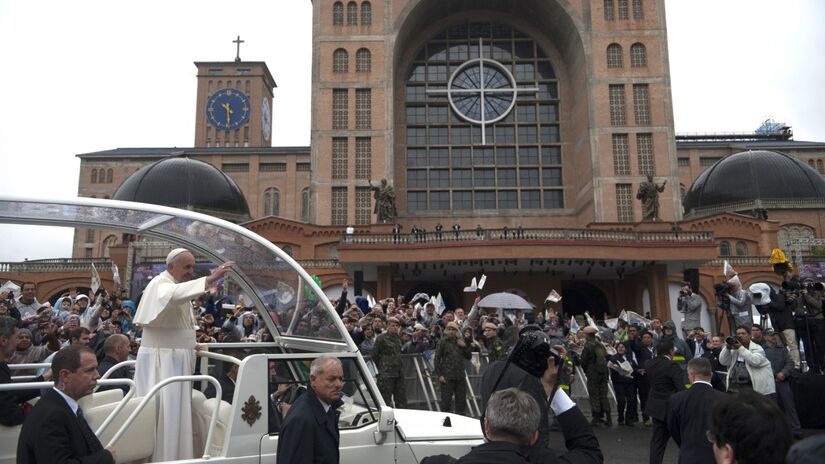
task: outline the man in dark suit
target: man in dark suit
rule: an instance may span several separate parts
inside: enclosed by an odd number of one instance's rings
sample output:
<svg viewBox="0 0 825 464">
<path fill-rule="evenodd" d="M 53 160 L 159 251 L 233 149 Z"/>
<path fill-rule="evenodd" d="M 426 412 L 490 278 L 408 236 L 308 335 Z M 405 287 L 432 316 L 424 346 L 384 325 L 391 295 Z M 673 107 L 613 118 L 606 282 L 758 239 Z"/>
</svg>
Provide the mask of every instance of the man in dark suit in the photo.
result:
<svg viewBox="0 0 825 464">
<path fill-rule="evenodd" d="M 641 336 L 641 343 L 635 352 L 638 368 L 634 374 L 634 380 L 635 388 L 638 394 L 642 416 L 642 424 L 648 427 L 650 419 L 646 412 L 646 407 L 650 389 L 650 383 L 647 375 L 646 368 L 648 361 L 654 359 L 656 354 L 653 340 L 653 334 L 645 329 Z"/>
<path fill-rule="evenodd" d="M 116 456 L 113 448 L 104 448 L 86 421 L 77 403 L 80 398 L 92 393 L 99 377 L 95 353 L 86 346 L 74 345 L 60 351 L 55 355 L 52 365 L 55 382 L 55 387 L 46 391 L 27 417 L 23 425 L 18 442 L 17 455 L 17 464 L 39 464 L 76 461 L 86 464 L 114 464 Z"/>
<path fill-rule="evenodd" d="M 282 425 L 277 450 L 277 463 L 282 464 L 307 463 L 316 463 L 335 464 L 339 462 L 339 432 L 335 410 L 342 405 L 343 369 L 339 359 L 329 356 L 322 356 L 313 361 L 310 368 L 310 388 L 293 403 Z"/>
<path fill-rule="evenodd" d="M 685 389 L 685 383 L 684 374 L 679 365 L 672 361 L 674 346 L 671 338 L 664 338 L 656 344 L 657 357 L 647 362 L 646 370 L 650 386 L 650 391 L 646 406 L 645 413 L 654 420 L 650 448 L 650 464 L 661 464 L 669 437 L 666 421 L 668 401 L 672 394 Z"/>
<path fill-rule="evenodd" d="M 107 337 L 103 345 L 103 350 L 105 356 L 98 366 L 98 371 L 101 377 L 113 367 L 118 364 L 127 360 L 130 350 L 130 340 L 126 335 L 120 334 L 113 334 Z M 123 366 L 109 374 L 108 379 L 131 379 L 127 366 Z M 99 387 L 98 391 L 104 391 L 118 388 L 122 390 L 125 395 L 128 391 L 128 385 L 122 385 L 120 386 Z"/>
<path fill-rule="evenodd" d="M 693 329 L 692 336 L 686 340 L 686 342 L 690 350 L 688 357 L 690 359 L 703 356 L 705 352 L 709 350 L 709 341 L 705 336 L 705 330 L 701 327 L 697 327 Z"/>
<path fill-rule="evenodd" d="M 701 464 L 713 462 L 714 458 L 712 446 L 707 439 L 706 432 L 709 426 L 710 415 L 717 402 L 724 398 L 725 394 L 713 388 L 710 382 L 712 371 L 710 362 L 706 358 L 700 357 L 689 360 L 687 369 L 688 377 L 692 385 L 690 389 L 675 394 L 670 398 L 668 406 L 667 423 L 668 431 L 680 449 L 678 464 Z"/>
</svg>

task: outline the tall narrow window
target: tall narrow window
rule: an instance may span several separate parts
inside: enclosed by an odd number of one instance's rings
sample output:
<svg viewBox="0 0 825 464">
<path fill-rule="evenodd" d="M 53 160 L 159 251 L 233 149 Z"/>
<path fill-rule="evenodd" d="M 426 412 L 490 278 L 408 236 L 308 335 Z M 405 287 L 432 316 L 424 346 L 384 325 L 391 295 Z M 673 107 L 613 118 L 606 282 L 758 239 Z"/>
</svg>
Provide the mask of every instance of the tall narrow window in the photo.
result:
<svg viewBox="0 0 825 464">
<path fill-rule="evenodd" d="M 653 141 L 652 134 L 648 133 L 638 133 L 636 136 L 636 140 L 638 159 L 639 172 L 643 175 L 655 175 L 655 166 L 653 150 Z"/>
<path fill-rule="evenodd" d="M 371 21 L 372 15 L 371 4 L 368 0 L 361 3 L 361 26 L 371 26 Z"/>
<path fill-rule="evenodd" d="M 280 195 L 279 191 L 275 188 L 269 188 L 264 191 L 263 200 L 263 212 L 262 216 L 279 216 L 280 214 L 279 208 L 280 204 Z"/>
<path fill-rule="evenodd" d="M 332 187 L 331 212 L 332 225 L 337 225 L 342 226 L 348 224 L 347 215 L 347 187 Z"/>
<path fill-rule="evenodd" d="M 628 10 L 628 0 L 618 0 L 618 18 L 621 20 L 625 20 L 629 19 Z"/>
<path fill-rule="evenodd" d="M 333 108 L 332 115 L 333 119 L 332 123 L 333 129 L 348 129 L 348 89 L 333 89 Z"/>
<path fill-rule="evenodd" d="M 631 68 L 643 68 L 647 66 L 646 48 L 644 44 L 640 43 L 635 43 L 630 47 L 630 52 Z"/>
<path fill-rule="evenodd" d="M 347 146 L 348 142 L 347 138 L 341 137 L 332 138 L 332 179 L 347 179 L 348 155 Z"/>
<path fill-rule="evenodd" d="M 741 241 L 737 241 L 735 245 L 736 255 L 739 256 L 747 256 L 747 245 L 745 242 Z"/>
<path fill-rule="evenodd" d="M 356 53 L 356 72 L 371 72 L 371 52 L 366 48 L 359 48 Z"/>
<path fill-rule="evenodd" d="M 613 84 L 609 86 L 609 104 L 611 125 L 617 126 L 618 125 L 626 125 L 625 93 L 625 86 L 622 84 Z"/>
<path fill-rule="evenodd" d="M 347 25 L 352 26 L 357 25 L 357 12 L 358 8 L 356 2 L 352 1 L 347 4 Z"/>
<path fill-rule="evenodd" d="M 113 181 L 113 169 L 109 168 L 107 171 L 106 176 L 106 183 L 112 183 Z"/>
<path fill-rule="evenodd" d="M 632 0 L 633 20 L 640 20 L 644 19 L 643 4 L 642 0 Z"/>
<path fill-rule="evenodd" d="M 348 72 L 348 54 L 346 50 L 342 48 L 339 48 L 334 51 L 333 56 L 333 73 L 344 73 Z"/>
<path fill-rule="evenodd" d="M 825 175 L 825 166 L 823 165 L 823 161 L 822 159 L 818 159 L 817 161 L 816 159 L 816 168 L 819 173 Z"/>
<path fill-rule="evenodd" d="M 96 169 L 92 169 L 91 174 L 91 180 L 90 180 L 93 184 L 98 182 L 98 170 Z"/>
<path fill-rule="evenodd" d="M 300 210 L 301 212 L 300 216 L 302 222 L 308 222 L 309 206 L 309 188 L 304 188 L 301 193 L 301 206 Z"/>
<path fill-rule="evenodd" d="M 628 134 L 613 134 L 612 137 L 613 159 L 614 169 L 615 175 L 630 175 L 628 139 Z"/>
<path fill-rule="evenodd" d="M 371 209 L 371 193 L 369 187 L 356 187 L 356 196 L 355 200 L 356 206 L 355 215 L 355 223 L 358 225 L 369 225 L 371 222 L 372 207 Z"/>
<path fill-rule="evenodd" d="M 356 149 L 355 172 L 356 179 L 371 179 L 371 160 L 372 156 L 371 149 L 371 139 L 368 137 L 358 137 L 356 140 Z"/>
<path fill-rule="evenodd" d="M 615 43 L 611 43 L 607 48 L 607 68 L 623 68 L 623 53 L 621 45 Z"/>
<path fill-rule="evenodd" d="M 344 18 L 344 7 L 342 2 L 335 2 L 333 6 L 333 26 L 342 26 Z"/>
<path fill-rule="evenodd" d="M 650 125 L 649 91 L 648 84 L 634 84 L 633 87 L 634 111 L 635 115 L 635 123 L 638 125 Z"/>
<path fill-rule="evenodd" d="M 86 232 L 86 237 L 85 242 L 88 243 L 93 243 L 95 240 L 95 229 L 87 229 Z"/>
<path fill-rule="evenodd" d="M 731 254 L 731 250 L 730 243 L 726 241 L 722 241 L 721 243 L 720 241 L 720 256 L 730 256 Z"/>
<path fill-rule="evenodd" d="M 607 21 L 611 21 L 615 20 L 614 0 L 604 0 L 604 19 Z"/>
<path fill-rule="evenodd" d="M 633 214 L 632 193 L 632 188 L 631 184 L 616 184 L 617 218 L 618 222 L 633 222 L 634 218 Z"/>
<path fill-rule="evenodd" d="M 356 129 L 371 129 L 371 89 L 356 89 Z"/>
</svg>

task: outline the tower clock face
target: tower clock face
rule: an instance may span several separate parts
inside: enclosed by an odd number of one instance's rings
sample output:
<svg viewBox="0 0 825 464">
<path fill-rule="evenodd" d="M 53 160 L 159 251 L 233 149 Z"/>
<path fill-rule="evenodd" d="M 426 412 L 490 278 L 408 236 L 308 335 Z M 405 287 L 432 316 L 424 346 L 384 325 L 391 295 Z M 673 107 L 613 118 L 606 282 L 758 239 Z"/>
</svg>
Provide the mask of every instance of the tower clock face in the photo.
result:
<svg viewBox="0 0 825 464">
<path fill-rule="evenodd" d="M 246 124 L 249 120 L 250 106 L 250 100 L 240 89 L 229 88 L 218 90 L 208 98 L 206 109 L 207 120 L 212 125 L 218 129 L 228 131 L 237 129 Z"/>
</svg>

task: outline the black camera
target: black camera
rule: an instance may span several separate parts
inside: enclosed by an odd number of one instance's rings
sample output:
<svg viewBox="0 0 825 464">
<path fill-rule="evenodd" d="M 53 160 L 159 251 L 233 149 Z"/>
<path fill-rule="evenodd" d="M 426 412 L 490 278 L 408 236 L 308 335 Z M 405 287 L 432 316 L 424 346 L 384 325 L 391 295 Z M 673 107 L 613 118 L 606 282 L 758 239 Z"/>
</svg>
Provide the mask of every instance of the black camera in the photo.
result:
<svg viewBox="0 0 825 464">
<path fill-rule="evenodd" d="M 738 343 L 738 339 L 732 336 L 728 336 L 725 340 L 728 349 L 733 349 L 734 344 Z"/>
<path fill-rule="evenodd" d="M 561 364 L 561 357 L 557 350 L 553 348 L 548 337 L 544 334 L 538 326 L 532 325 L 528 325 L 520 331 L 519 338 L 510 355 L 510 361 L 527 372 L 535 377 L 542 377 L 547 368 L 547 359 L 552 356 L 554 358 L 556 367 Z"/>
</svg>

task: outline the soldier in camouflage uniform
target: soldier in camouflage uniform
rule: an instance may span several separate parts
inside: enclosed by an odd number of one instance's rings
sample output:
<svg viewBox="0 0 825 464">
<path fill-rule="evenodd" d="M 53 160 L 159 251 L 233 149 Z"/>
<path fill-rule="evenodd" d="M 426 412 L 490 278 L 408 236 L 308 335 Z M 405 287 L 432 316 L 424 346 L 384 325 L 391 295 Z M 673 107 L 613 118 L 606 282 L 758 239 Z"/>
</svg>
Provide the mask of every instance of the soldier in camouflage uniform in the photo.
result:
<svg viewBox="0 0 825 464">
<path fill-rule="evenodd" d="M 483 325 L 483 343 L 484 351 L 488 356 L 489 363 L 495 362 L 495 361 L 506 358 L 507 354 L 502 341 L 501 341 L 497 335 L 497 325 L 489 322 Z"/>
<path fill-rule="evenodd" d="M 466 411 L 466 392 L 464 359 L 471 359 L 471 347 L 464 342 L 463 338 L 458 336 L 459 326 L 454 322 L 449 322 L 446 326 L 444 335 L 438 343 L 435 354 L 434 363 L 434 373 L 437 377 L 440 384 L 441 396 L 440 408 L 442 412 L 453 412 L 464 415 Z M 453 396 L 456 400 L 453 408 Z"/>
<path fill-rule="evenodd" d="M 597 330 L 591 326 L 582 329 L 587 339 L 581 355 L 581 365 L 587 378 L 587 385 L 592 413 L 592 425 L 605 424 L 612 427 L 610 407 L 607 397 L 609 374 L 606 349 L 596 337 Z"/>
<path fill-rule="evenodd" d="M 396 317 L 389 317 L 387 331 L 377 337 L 371 355 L 372 359 L 378 370 L 378 388 L 387 405 L 392 405 L 393 396 L 396 408 L 407 408 L 407 401 L 405 387 L 405 380 L 402 370 L 401 352 L 402 342 L 399 334 L 400 322 Z"/>
</svg>

